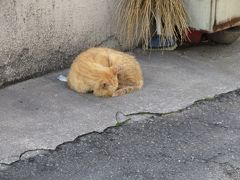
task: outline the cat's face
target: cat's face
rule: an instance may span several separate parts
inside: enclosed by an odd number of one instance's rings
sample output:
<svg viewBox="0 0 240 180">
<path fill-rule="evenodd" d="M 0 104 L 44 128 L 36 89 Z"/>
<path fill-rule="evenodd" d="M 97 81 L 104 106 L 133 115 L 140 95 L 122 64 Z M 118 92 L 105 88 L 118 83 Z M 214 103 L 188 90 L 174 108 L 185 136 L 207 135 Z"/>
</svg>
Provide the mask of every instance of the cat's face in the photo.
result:
<svg viewBox="0 0 240 180">
<path fill-rule="evenodd" d="M 104 73 L 103 78 L 102 76 L 100 80 L 97 85 L 97 86 L 94 91 L 94 95 L 99 96 L 112 97 L 113 93 L 118 89 L 118 79 L 117 75 L 118 73 L 118 69 L 114 67 L 112 68 L 110 68 L 109 72 Z"/>
</svg>

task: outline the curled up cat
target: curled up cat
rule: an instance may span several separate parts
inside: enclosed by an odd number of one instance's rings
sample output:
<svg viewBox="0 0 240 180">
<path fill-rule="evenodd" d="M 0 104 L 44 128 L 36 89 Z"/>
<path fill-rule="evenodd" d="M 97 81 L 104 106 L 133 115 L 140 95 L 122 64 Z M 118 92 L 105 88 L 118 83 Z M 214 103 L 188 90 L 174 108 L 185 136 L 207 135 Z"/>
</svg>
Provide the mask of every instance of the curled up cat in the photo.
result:
<svg viewBox="0 0 240 180">
<path fill-rule="evenodd" d="M 78 55 L 72 64 L 68 75 L 67 80 L 69 88 L 79 93 L 85 93 L 92 92 L 96 96 L 111 97 L 124 95 L 133 92 L 142 88 L 144 83 L 141 68 L 135 57 L 125 53 L 115 50 L 107 48 L 91 48 Z"/>
</svg>

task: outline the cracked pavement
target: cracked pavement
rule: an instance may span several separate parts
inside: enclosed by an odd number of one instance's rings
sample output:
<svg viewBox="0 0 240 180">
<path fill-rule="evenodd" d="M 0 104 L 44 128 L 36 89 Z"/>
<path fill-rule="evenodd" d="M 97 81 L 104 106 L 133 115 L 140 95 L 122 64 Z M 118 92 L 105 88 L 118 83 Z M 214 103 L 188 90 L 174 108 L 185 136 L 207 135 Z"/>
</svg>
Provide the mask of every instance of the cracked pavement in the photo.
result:
<svg viewBox="0 0 240 180">
<path fill-rule="evenodd" d="M 240 53 L 239 49 L 240 41 L 238 41 L 233 44 L 228 46 L 206 44 L 195 47 L 187 47 L 169 52 L 155 52 L 147 53 L 137 48 L 133 53 L 136 55 L 140 62 L 144 73 L 145 85 L 142 90 L 125 96 L 114 98 L 97 98 L 90 94 L 80 95 L 68 89 L 64 83 L 57 80 L 58 74 L 66 74 L 67 70 L 49 74 L 39 78 L 33 79 L 0 89 L 0 163 L 4 163 L 8 164 L 19 159 L 19 155 L 30 150 L 55 149 L 56 146 L 64 142 L 72 140 L 78 136 L 82 135 L 95 131 L 101 132 L 105 129 L 116 124 L 115 116 L 118 111 L 128 114 L 139 112 L 145 112 L 166 113 L 187 107 L 197 100 L 234 90 L 240 87 Z M 135 120 L 142 119 L 142 116 L 135 116 Z"/>
<path fill-rule="evenodd" d="M 100 133 L 95 132 L 77 137 L 74 141 L 65 143 L 60 145 L 54 150 L 43 150 L 35 155 L 23 155 L 20 160 L 9 165 L 1 166 L 0 175 L 0 180 L 53 180 L 57 179 L 62 180 L 87 180 L 91 179 L 95 180 L 146 179 L 171 180 L 240 180 L 240 174 L 240 90 L 236 90 L 231 92 L 214 97 L 216 98 L 202 100 L 198 101 L 184 109 L 178 111 L 157 116 L 151 115 L 147 118 L 137 122 L 132 122 L 116 127 L 107 128 L 104 132 Z"/>
</svg>

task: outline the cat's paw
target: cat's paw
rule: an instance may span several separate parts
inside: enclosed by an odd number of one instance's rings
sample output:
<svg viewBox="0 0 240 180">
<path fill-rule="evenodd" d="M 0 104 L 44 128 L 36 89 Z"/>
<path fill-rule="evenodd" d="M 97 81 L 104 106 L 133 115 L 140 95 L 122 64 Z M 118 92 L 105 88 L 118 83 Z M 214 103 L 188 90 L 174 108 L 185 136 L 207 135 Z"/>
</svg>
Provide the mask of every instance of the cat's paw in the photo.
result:
<svg viewBox="0 0 240 180">
<path fill-rule="evenodd" d="M 119 91 L 118 91 L 117 91 L 113 93 L 112 97 L 122 96 L 121 95 Z"/>
<path fill-rule="evenodd" d="M 126 94 L 127 94 L 127 89 L 120 89 L 116 91 L 115 91 L 112 96 L 113 97 L 122 96 Z"/>
<path fill-rule="evenodd" d="M 112 97 L 116 97 L 119 96 L 119 93 L 116 93 L 116 92 L 112 94 Z"/>
</svg>

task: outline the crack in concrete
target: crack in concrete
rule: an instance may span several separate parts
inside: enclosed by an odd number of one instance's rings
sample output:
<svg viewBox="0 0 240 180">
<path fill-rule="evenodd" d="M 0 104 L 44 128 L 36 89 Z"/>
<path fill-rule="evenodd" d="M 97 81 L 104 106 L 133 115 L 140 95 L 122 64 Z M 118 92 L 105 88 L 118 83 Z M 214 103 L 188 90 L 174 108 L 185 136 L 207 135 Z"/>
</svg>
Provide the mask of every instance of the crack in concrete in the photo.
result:
<svg viewBox="0 0 240 180">
<path fill-rule="evenodd" d="M 110 35 L 112 36 L 109 36 L 98 44 L 93 47 L 98 47 L 103 45 L 103 44 L 108 42 L 110 40 L 116 40 L 118 44 L 119 47 L 123 47 L 122 46 L 119 40 L 115 35 Z"/>
<path fill-rule="evenodd" d="M 180 162 L 184 163 L 184 164 L 188 162 L 190 163 L 194 162 L 197 163 L 201 163 L 208 164 L 213 163 L 221 167 L 223 171 L 223 173 L 233 180 L 239 180 L 240 176 L 240 167 L 236 167 L 232 164 L 229 162 L 219 162 L 215 160 L 220 157 L 226 155 L 222 153 L 217 153 L 217 154 L 212 156 L 212 157 L 206 159 L 204 158 L 196 158 L 186 159 Z M 237 176 L 237 178 L 233 177 L 236 176 Z"/>
<path fill-rule="evenodd" d="M 228 162 L 221 163 L 219 162 L 212 161 L 212 163 L 218 164 L 221 168 L 222 167 L 224 174 L 225 174 L 230 178 L 234 180 L 239 180 L 240 176 L 240 168 L 238 167 L 236 167 Z"/>
<path fill-rule="evenodd" d="M 235 93 L 240 94 L 240 89 L 236 89 L 238 90 L 231 91 L 227 93 L 224 93 L 217 95 L 212 98 L 203 99 L 195 101 L 192 105 L 188 106 L 185 108 L 165 113 L 144 112 L 140 112 L 127 114 L 120 112 L 121 113 L 125 116 L 129 118 L 130 116 L 130 119 L 124 120 L 126 121 L 121 122 L 120 126 L 124 125 L 131 120 L 132 115 L 133 116 L 142 116 L 147 115 L 156 116 L 160 117 L 172 114 L 181 113 L 181 112 L 189 110 L 195 106 L 199 105 L 199 103 L 212 101 L 222 97 L 224 95 Z M 24 159 L 28 158 L 29 155 L 26 154 L 31 153 L 35 154 L 33 153 L 40 151 L 46 153 L 52 153 L 52 152 L 60 150 L 62 145 L 70 144 L 78 142 L 81 138 L 91 135 L 96 134 L 102 135 L 103 133 L 107 133 L 108 130 L 114 128 L 119 128 L 118 123 L 114 126 L 109 127 L 104 130 L 105 131 L 99 132 L 95 131 L 79 136 L 72 141 L 68 141 L 63 143 L 59 145 L 54 149 L 39 149 L 27 150 L 20 154 L 18 160 L 8 164 L 9 163 L 0 163 L 0 169 L 1 171 L 1 167 L 6 168 L 7 168 L 20 161 Z M 235 169 L 239 174 L 240 172 L 240 167 L 235 167 L 231 164 L 228 162 L 221 163 L 212 160 L 215 159 L 224 154 L 220 153 L 219 153 L 218 154 L 214 156 L 207 159 L 200 159 L 194 158 L 183 160 L 178 161 L 182 163 L 191 162 L 212 163 L 218 164 L 221 165 L 228 165 L 233 169 Z M 235 129 L 240 130 L 239 128 L 232 128 L 214 123 L 209 123 L 198 120 L 198 122 L 204 123 L 214 127 L 228 129 Z M 163 157 L 173 159 L 174 158 L 166 154 L 159 154 Z M 29 156 L 32 157 L 40 155 L 42 155 L 37 153 L 33 156 Z M 116 122 L 119 123 L 117 119 L 117 114 L 116 117 Z M 119 113 L 118 111 L 116 114 Z"/>
<path fill-rule="evenodd" d="M 216 164 L 222 168 L 224 174 L 226 175 L 233 180 L 239 180 L 240 176 L 240 167 L 236 167 L 230 163 L 228 162 L 218 162 L 213 160 L 209 160 L 204 163 L 212 163 Z"/>
<path fill-rule="evenodd" d="M 221 167 L 223 171 L 223 173 L 233 180 L 239 180 L 240 174 L 240 167 L 236 167 L 230 163 L 228 162 L 218 162 L 213 159 L 217 159 L 217 158 L 225 155 L 221 153 L 217 153 L 219 154 L 214 155 L 211 157 L 207 159 L 203 158 L 199 158 L 191 157 L 191 159 L 177 160 L 178 161 L 176 162 L 185 164 L 188 163 L 201 163 L 208 164 L 213 163 Z M 177 161 L 174 158 L 168 155 L 167 156 L 163 156 L 161 157 L 166 157 L 172 160 L 173 160 Z M 237 176 L 237 178 L 233 177 L 236 176 Z"/>
</svg>

